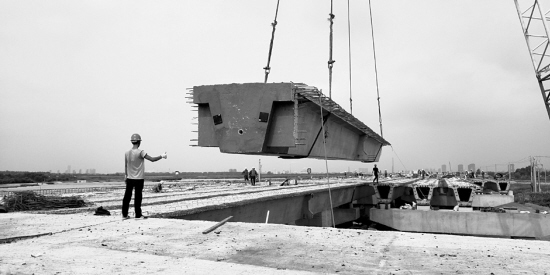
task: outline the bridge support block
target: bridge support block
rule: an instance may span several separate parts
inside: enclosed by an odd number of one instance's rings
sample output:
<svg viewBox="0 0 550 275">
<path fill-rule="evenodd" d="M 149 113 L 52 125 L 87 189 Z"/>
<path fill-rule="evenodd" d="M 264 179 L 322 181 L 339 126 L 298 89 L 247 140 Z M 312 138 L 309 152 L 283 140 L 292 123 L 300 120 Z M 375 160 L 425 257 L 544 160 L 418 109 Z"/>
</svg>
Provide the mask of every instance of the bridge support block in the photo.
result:
<svg viewBox="0 0 550 275">
<path fill-rule="evenodd" d="M 483 195 L 475 196 L 473 199 L 472 206 L 474 210 L 484 207 L 493 207 L 509 203 L 514 202 L 514 196 L 503 195 L 497 194 L 485 194 L 487 195 Z"/>
<path fill-rule="evenodd" d="M 294 224 L 304 226 L 327 227 L 332 227 L 332 213 L 329 208 L 329 210 L 325 210 L 316 214 L 310 219 L 304 219 L 296 220 Z M 333 209 L 335 218 L 334 221 L 336 225 L 356 220 L 360 217 L 360 209 L 356 208 L 346 209 L 338 208 Z"/>
</svg>

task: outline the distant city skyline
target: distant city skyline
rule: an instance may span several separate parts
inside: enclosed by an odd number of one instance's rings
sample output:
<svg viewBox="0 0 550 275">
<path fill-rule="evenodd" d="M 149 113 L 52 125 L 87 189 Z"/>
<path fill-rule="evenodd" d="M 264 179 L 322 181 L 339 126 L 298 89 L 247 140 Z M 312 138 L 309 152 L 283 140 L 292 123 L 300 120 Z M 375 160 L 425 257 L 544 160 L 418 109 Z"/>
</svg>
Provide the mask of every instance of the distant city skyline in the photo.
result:
<svg viewBox="0 0 550 275">
<path fill-rule="evenodd" d="M 508 169 L 513 172 L 516 168 L 515 163 L 479 166 L 476 168 L 476 163 L 471 163 L 467 165 L 467 170 L 476 171 L 479 169 L 488 172 L 494 172 L 496 167 L 498 172 L 508 172 Z M 438 168 L 420 168 L 428 172 L 457 172 L 464 172 L 464 164 L 457 164 L 457 170 L 452 169 L 452 166 L 447 166 L 447 164 L 443 164 Z M 263 168 L 263 172 L 282 173 L 299 173 L 306 172 L 309 166 L 305 166 L 301 168 L 287 169 L 270 169 Z M 349 166 L 345 169 L 341 171 L 336 171 L 330 170 L 331 173 L 340 172 L 355 172 L 372 173 L 373 162 L 370 167 L 363 167 L 353 168 Z M 84 170 L 84 174 L 105 174 L 124 173 L 124 170 L 113 172 L 98 172 L 93 168 L 88 168 Z M 69 164 L 63 174 L 82 174 L 83 168 L 73 169 Z M 209 172 L 221 172 L 225 171 L 234 172 L 238 172 L 244 170 L 237 168 L 230 168 L 226 170 L 212 171 Z M 146 170 L 146 172 L 174 172 L 180 170 L 174 170 L 170 169 L 166 171 L 156 170 Z M 395 171 L 396 172 L 413 172 L 419 169 L 404 169 Z M 530 162 L 526 162 L 518 168 L 523 168 L 529 166 Z M 312 170 L 313 173 L 322 173 L 327 172 L 324 170 Z M 52 173 L 52 170 L 44 171 L 36 171 L 28 170 L 32 172 L 48 172 Z M 391 168 L 381 168 L 382 171 L 387 170 L 391 173 Z M 180 171 L 183 172 L 204 172 L 202 171 Z M 544 169 L 546 170 L 550 170 L 550 166 Z M 58 169 L 57 174 L 62 173 Z M 254 165 L 249 167 L 255 167 Z"/>
<path fill-rule="evenodd" d="M 450 172 L 465 172 L 463 164 L 457 164 L 457 170 L 453 170 L 451 165 L 448 169 L 447 164 L 443 164 L 438 168 L 426 168 L 420 169 L 430 173 L 437 172 L 441 173 Z M 280 170 L 276 169 L 268 170 L 263 169 L 262 172 L 268 173 L 267 172 L 284 174 L 293 173 L 307 173 L 307 169 L 312 167 L 304 167 L 304 168 L 292 170 Z M 349 167 L 343 171 L 330 171 L 331 173 L 340 172 L 352 172 L 371 173 L 373 168 L 362 168 L 352 169 Z M 515 164 L 511 164 L 507 165 L 501 169 L 497 168 L 504 166 L 501 164 L 496 166 L 497 167 L 496 172 L 508 172 L 508 169 L 513 172 L 515 171 Z M 485 170 L 478 167 L 476 170 L 475 162 L 467 165 L 467 171 L 476 171 L 480 168 L 480 171 L 491 172 L 496 171 L 489 169 Z M 83 174 L 81 168 L 77 173 L 75 169 L 71 170 L 71 165 L 67 165 L 67 170 L 64 171 L 65 174 Z M 86 169 L 84 174 L 97 174 L 96 169 Z M 241 170 L 234 168 L 228 168 L 227 172 L 241 172 Z M 394 172 L 416 172 L 418 169 L 412 170 L 400 170 Z M 312 173 L 322 173 L 327 172 L 322 170 L 312 170 Z M 165 171 L 147 170 L 147 172 L 172 172 L 170 171 Z M 118 171 L 120 172 L 105 173 L 99 172 L 99 174 L 105 174 L 122 173 L 125 171 Z M 391 174 L 391 169 L 384 168 L 380 171 L 388 170 Z M 484 166 L 488 168 L 494 167 L 494 165 Z M 224 169 L 219 171 L 210 171 L 213 172 L 224 172 Z M 186 172 L 203 172 L 201 171 L 183 171 Z M 520 167 L 521 168 L 528 167 L 528 165 Z M 57 170 L 58 175 L 61 170 Z M 179 171 L 175 169 L 173 172 Z M 550 170 L 550 168 L 544 170 Z M 52 172 L 50 169 L 48 172 Z"/>
</svg>

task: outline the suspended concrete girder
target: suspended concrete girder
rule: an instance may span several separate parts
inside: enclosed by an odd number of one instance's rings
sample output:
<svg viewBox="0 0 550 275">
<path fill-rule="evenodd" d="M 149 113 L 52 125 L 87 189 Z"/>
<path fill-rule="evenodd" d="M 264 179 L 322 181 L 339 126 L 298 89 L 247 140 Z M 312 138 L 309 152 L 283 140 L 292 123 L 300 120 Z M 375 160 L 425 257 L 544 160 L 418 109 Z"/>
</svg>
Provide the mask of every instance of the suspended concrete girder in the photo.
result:
<svg viewBox="0 0 550 275">
<path fill-rule="evenodd" d="M 194 86 L 192 92 L 193 103 L 198 105 L 198 147 L 217 147 L 224 153 L 280 156 L 282 158 L 325 158 L 325 147 L 327 159 L 349 160 L 367 162 L 376 162 L 380 158 L 382 146 L 391 144 L 388 142 L 333 101 L 325 96 L 316 88 L 302 84 L 290 83 L 244 83 L 201 86 Z"/>
</svg>

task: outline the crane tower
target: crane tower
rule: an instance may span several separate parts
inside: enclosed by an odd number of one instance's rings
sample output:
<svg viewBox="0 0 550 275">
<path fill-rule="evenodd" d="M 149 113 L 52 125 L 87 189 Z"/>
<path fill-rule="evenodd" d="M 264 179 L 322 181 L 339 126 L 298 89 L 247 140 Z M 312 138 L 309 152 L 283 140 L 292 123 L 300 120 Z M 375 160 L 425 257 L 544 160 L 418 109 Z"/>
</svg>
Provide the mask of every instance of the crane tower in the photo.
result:
<svg viewBox="0 0 550 275">
<path fill-rule="evenodd" d="M 546 109 L 550 119 L 550 89 L 546 87 L 550 78 L 550 59 L 549 22 L 550 18 L 549 16 L 550 10 L 544 12 L 541 3 L 543 1 L 535 0 L 528 1 L 524 0 L 514 0 L 524 35 L 531 57 L 532 62 Z"/>
</svg>

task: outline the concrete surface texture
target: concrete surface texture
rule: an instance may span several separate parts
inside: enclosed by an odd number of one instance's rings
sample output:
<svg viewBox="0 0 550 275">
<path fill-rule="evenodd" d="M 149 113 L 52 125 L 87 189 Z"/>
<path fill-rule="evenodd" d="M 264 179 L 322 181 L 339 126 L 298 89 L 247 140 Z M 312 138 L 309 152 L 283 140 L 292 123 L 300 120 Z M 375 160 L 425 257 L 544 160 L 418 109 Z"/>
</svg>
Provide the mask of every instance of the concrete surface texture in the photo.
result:
<svg viewBox="0 0 550 275">
<path fill-rule="evenodd" d="M 197 146 L 208 147 L 219 147 L 220 152 L 237 154 L 272 155 L 291 158 L 308 158 L 354 160 L 366 162 L 379 161 L 382 146 L 391 145 L 375 132 L 350 114 L 329 98 L 322 95 L 318 89 L 303 84 L 285 83 L 249 83 L 237 84 L 228 84 L 196 86 L 192 90 L 193 104 L 197 104 L 198 130 Z"/>
<path fill-rule="evenodd" d="M 208 234 L 201 233 L 217 223 L 213 222 L 177 220 L 172 219 L 122 220 L 115 216 L 95 216 L 90 213 L 55 215 L 7 213 L 0 216 L 0 274 L 211 274 L 475 274 L 550 274 L 550 247 L 546 241 L 539 241 L 380 231 L 305 227 L 268 224 L 254 224 L 229 222 Z"/>
<path fill-rule="evenodd" d="M 503 195 L 495 194 L 497 195 L 491 194 L 486 194 L 482 196 L 476 196 L 473 198 L 472 207 L 494 207 L 500 205 L 509 203 L 514 202 L 514 196 Z"/>
<path fill-rule="evenodd" d="M 518 238 L 532 238 L 544 240 L 550 240 L 550 216 L 541 214 L 499 213 L 472 211 L 465 212 L 445 211 L 417 211 L 393 209 L 373 209 L 370 209 L 370 219 L 373 221 L 397 230 L 412 232 L 422 232 L 455 234 L 481 236 L 494 236 Z"/>
</svg>

